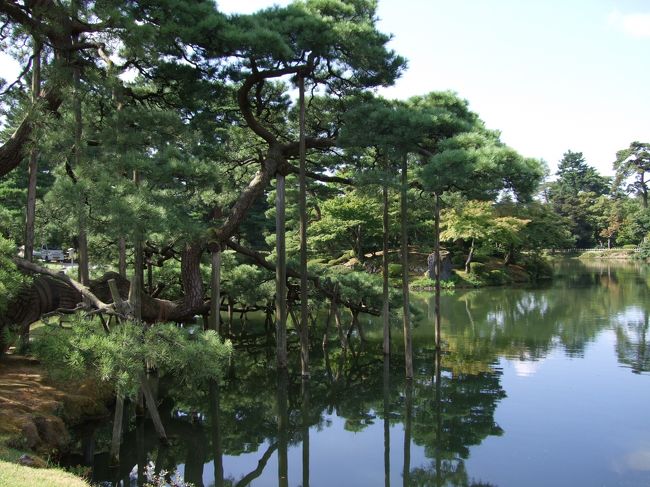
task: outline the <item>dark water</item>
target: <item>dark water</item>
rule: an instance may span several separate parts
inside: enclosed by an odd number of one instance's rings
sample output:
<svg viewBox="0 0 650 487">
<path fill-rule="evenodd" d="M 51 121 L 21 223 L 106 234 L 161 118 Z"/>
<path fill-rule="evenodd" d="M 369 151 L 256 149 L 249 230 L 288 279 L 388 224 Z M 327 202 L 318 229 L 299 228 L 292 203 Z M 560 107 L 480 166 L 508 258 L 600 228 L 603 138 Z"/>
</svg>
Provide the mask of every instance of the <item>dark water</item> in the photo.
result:
<svg viewBox="0 0 650 487">
<path fill-rule="evenodd" d="M 650 315 L 650 271 L 635 264 L 566 262 L 558 264 L 556 280 L 544 287 L 531 289 L 487 289 L 457 292 L 442 298 L 444 354 L 437 356 L 433 351 L 432 299 L 427 296 L 413 297 L 419 316 L 415 330 L 415 379 L 411 385 L 404 381 L 399 326 L 394 326 L 394 354 L 389 365 L 380 356 L 380 326 L 365 322 L 369 341 L 362 349 L 356 340 L 347 355 L 333 347 L 325 356 L 320 348 L 320 336 L 314 339 L 311 381 L 303 385 L 292 362 L 288 376 L 278 376 L 273 369 L 272 341 L 249 325 L 247 338 L 241 342 L 229 377 L 219 388 L 191 393 L 161 386 L 161 412 L 173 441 L 169 446 L 160 446 L 150 423 L 131 420 L 121 455 L 124 464 L 118 469 L 108 469 L 106 453 L 110 439 L 110 424 L 80 432 L 79 452 L 94 464 L 94 481 L 112 485 L 137 485 L 139 467 L 151 462 L 199 486 L 476 486 L 650 486 L 650 345 L 648 338 Z"/>
</svg>

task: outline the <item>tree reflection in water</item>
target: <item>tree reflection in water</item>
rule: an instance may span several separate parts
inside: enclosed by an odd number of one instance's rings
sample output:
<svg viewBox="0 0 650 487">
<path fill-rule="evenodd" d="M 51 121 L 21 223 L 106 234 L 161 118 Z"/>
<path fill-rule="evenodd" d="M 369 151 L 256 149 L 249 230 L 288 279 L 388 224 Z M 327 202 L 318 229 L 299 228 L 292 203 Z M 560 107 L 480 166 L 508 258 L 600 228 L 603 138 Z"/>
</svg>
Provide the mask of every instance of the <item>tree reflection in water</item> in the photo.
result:
<svg viewBox="0 0 650 487">
<path fill-rule="evenodd" d="M 650 322 L 648 310 L 631 309 L 621 317 L 615 329 L 616 333 L 616 350 L 619 362 L 631 368 L 632 372 L 638 374 L 650 371 L 650 344 L 647 340 Z"/>
<path fill-rule="evenodd" d="M 183 465 L 184 478 L 198 487 L 204 485 L 204 467 L 211 464 L 214 475 L 205 485 L 224 487 L 248 485 L 263 474 L 271 458 L 277 458 L 277 485 L 310 485 L 310 462 L 327 460 L 310 457 L 310 431 L 318 432 L 328 426 L 328 416 L 335 415 L 343 419 L 346 431 L 362 432 L 378 420 L 383 422 L 384 445 L 383 454 L 385 486 L 391 485 L 391 471 L 402 471 L 404 485 L 447 485 L 469 485 L 463 462 L 469 454 L 469 448 L 480 443 L 486 436 L 502 433 L 492 418 L 496 405 L 505 394 L 500 387 L 498 372 L 467 373 L 445 366 L 446 357 L 421 349 L 415 357 L 416 377 L 408 382 L 403 379 L 403 364 L 398 356 L 386 363 L 380 355 L 368 350 L 345 354 L 336 349 L 330 352 L 328 363 L 338 363 L 336 372 L 326 371 L 324 355 L 314 357 L 312 377 L 308 382 L 284 371 L 276 373 L 271 366 L 257 364 L 242 353 L 237 365 L 236 379 L 208 387 L 206 395 L 183 396 L 169 383 L 159 388 L 166 399 L 161 406 L 162 416 L 173 440 L 169 446 L 159 445 L 155 434 L 148 422 L 137 421 L 129 427 L 121 452 L 122 463 L 118 469 L 109 470 L 105 454 L 95 455 L 93 481 L 116 485 L 125 485 L 131 471 L 139 473 L 147 462 L 154 462 L 157 470 L 174 471 L 178 465 Z M 228 457 L 258 452 L 256 469 L 233 477 L 229 472 Z M 391 458 L 391 426 L 403 424 L 403 465 L 395 466 L 396 458 Z M 302 450 L 302 478 L 291 479 L 288 450 L 299 445 Z M 424 447 L 425 455 L 432 460 L 431 466 L 411 465 L 411 448 Z M 99 428 L 93 431 L 100 451 L 111 436 Z M 133 485 L 142 481 L 141 475 L 132 475 Z M 382 459 L 378 455 L 377 468 Z"/>
<path fill-rule="evenodd" d="M 173 442 L 168 446 L 161 446 L 148 422 L 130 422 L 119 457 L 123 460 L 119 468 L 109 469 L 106 453 L 94 454 L 93 481 L 126 486 L 133 471 L 134 483 L 141 479 L 144 462 L 154 462 L 157 470 L 172 471 L 181 464 L 186 480 L 198 486 L 205 484 L 220 487 L 245 486 L 257 479 L 271 479 L 279 485 L 323 485 L 323 479 L 313 475 L 329 458 L 316 458 L 321 434 L 340 417 L 344 428 L 339 441 L 346 441 L 350 432 L 363 433 L 376 425 L 384 444 L 374 452 L 359 451 L 355 468 L 382 471 L 386 487 L 402 475 L 403 486 L 452 486 L 475 487 L 491 485 L 472 478 L 466 464 L 472 449 L 490 436 L 498 436 L 504 433 L 493 417 L 498 404 L 506 396 L 497 365 L 502 357 L 524 360 L 539 360 L 560 346 L 568 356 L 580 356 L 602 330 L 615 329 L 617 359 L 637 373 L 650 371 L 650 352 L 647 337 L 650 318 L 646 307 L 650 297 L 647 283 L 637 272 L 598 264 L 581 265 L 580 271 L 568 272 L 549 288 L 465 291 L 442 297 L 443 353 L 435 353 L 431 323 L 420 323 L 414 332 L 414 379 L 408 383 L 403 376 L 403 357 L 398 355 L 384 361 L 379 340 L 368 326 L 370 343 L 362 348 L 352 339 L 349 350 L 342 350 L 338 343 L 325 351 L 313 346 L 311 380 L 303 382 L 293 371 L 299 371 L 298 363 L 289 363 L 290 373 L 275 372 L 271 341 L 264 332 L 254 336 L 255 327 L 250 323 L 237 342 L 236 363 L 223 383 L 190 392 L 171 382 L 160 385 L 161 413 Z M 90 460 L 93 452 L 105 452 L 110 439 L 109 425 L 85 431 L 83 446 L 73 464 Z M 247 471 L 235 470 L 232 459 L 244 455 L 255 457 L 254 467 Z M 345 472 L 332 465 L 332 473 L 344 478 Z M 302 459 L 289 453 L 300 446 Z M 429 301 L 414 302 L 427 309 Z M 276 465 L 277 473 L 268 471 L 267 466 Z M 214 470 L 214 483 L 209 471 Z"/>
</svg>

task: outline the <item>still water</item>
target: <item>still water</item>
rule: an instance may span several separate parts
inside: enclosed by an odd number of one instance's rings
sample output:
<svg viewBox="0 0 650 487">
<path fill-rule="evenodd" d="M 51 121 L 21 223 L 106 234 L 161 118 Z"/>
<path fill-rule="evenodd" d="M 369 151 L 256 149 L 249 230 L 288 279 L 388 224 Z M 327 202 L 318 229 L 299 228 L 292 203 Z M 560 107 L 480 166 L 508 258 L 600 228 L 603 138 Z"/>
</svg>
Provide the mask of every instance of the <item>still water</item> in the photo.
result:
<svg viewBox="0 0 650 487">
<path fill-rule="evenodd" d="M 146 463 L 171 471 L 197 486 L 462 486 L 466 487 L 573 486 L 650 486 L 650 269 L 632 263 L 564 261 L 558 264 L 555 281 L 537 288 L 494 288 L 456 292 L 441 299 L 444 354 L 433 353 L 433 301 L 429 295 L 413 296 L 417 317 L 414 340 L 416 377 L 411 384 L 404 381 L 399 326 L 394 327 L 394 353 L 389 364 L 381 358 L 380 324 L 365 323 L 369 341 L 362 347 L 356 339 L 347 354 L 335 347 L 323 354 L 319 337 L 314 337 L 311 380 L 303 385 L 293 362 L 288 375 L 277 375 L 273 369 L 272 339 L 248 326 L 227 379 L 219 388 L 192 394 L 161 386 L 161 412 L 172 440 L 170 446 L 159 446 L 150 423 L 132 420 L 121 451 L 122 467 L 108 469 L 105 451 L 110 440 L 110 425 L 90 426 L 80 434 L 78 463 L 93 463 L 93 480 L 104 485 L 136 485 Z"/>
</svg>

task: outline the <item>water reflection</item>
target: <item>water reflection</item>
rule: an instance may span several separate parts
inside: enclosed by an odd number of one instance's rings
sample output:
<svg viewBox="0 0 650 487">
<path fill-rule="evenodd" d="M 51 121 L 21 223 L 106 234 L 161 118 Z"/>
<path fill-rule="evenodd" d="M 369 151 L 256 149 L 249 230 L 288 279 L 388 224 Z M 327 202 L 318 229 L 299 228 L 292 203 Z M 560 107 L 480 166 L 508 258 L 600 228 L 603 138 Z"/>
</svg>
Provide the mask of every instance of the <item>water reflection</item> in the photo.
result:
<svg viewBox="0 0 650 487">
<path fill-rule="evenodd" d="M 572 261 L 559 264 L 558 277 L 552 286 L 533 289 L 489 289 L 458 291 L 452 296 L 442 296 L 443 340 L 453 355 L 452 359 L 464 364 L 469 360 L 475 364 L 477 372 L 488 369 L 502 356 L 523 361 L 534 361 L 542 359 L 555 349 L 560 348 L 570 357 L 584 357 L 585 348 L 604 330 L 620 324 L 621 348 L 634 347 L 638 357 L 646 361 L 640 368 L 647 370 L 647 343 L 642 325 L 635 325 L 631 319 L 621 324 L 620 314 L 632 308 L 647 310 L 650 300 L 647 273 L 640 273 L 639 265 Z M 421 342 L 431 340 L 432 326 L 430 320 L 419 324 Z M 432 307 L 434 300 L 432 296 L 424 299 L 420 306 Z"/>
<path fill-rule="evenodd" d="M 650 344 L 647 338 L 650 321 L 648 309 L 631 308 L 620 316 L 616 328 L 616 350 L 619 361 L 626 366 L 630 367 L 634 373 L 650 372 Z"/>
<path fill-rule="evenodd" d="M 443 353 L 434 352 L 432 320 L 423 319 L 415 329 L 414 381 L 404 381 L 402 358 L 398 355 L 383 361 L 379 327 L 366 329 L 371 342 L 363 348 L 352 342 L 350 350 L 312 348 L 312 377 L 308 382 L 288 372 L 275 372 L 267 334 L 254 335 L 254 324 L 247 324 L 251 333 L 243 337 L 237 357 L 225 382 L 190 394 L 168 382 L 158 392 L 163 400 L 160 411 L 172 441 L 168 446 L 160 445 L 149 422 L 131 419 L 119 457 L 124 459 L 118 469 L 110 469 L 105 452 L 110 439 L 109 424 L 84 431 L 75 463 L 94 462 L 93 481 L 113 485 L 142 485 L 144 465 L 152 461 L 157 472 L 180 470 L 186 480 L 197 486 L 295 485 L 377 485 L 486 487 L 496 485 L 487 478 L 478 480 L 467 465 L 474 447 L 508 434 L 495 418 L 497 409 L 507 396 L 500 367 L 504 358 L 514 360 L 517 375 L 533 375 L 539 362 L 558 350 L 570 358 L 582 358 L 603 331 L 615 331 L 615 352 L 619 362 L 637 373 L 650 371 L 648 281 L 635 267 L 572 263 L 570 268 L 559 268 L 559 279 L 551 286 L 535 289 L 492 289 L 457 292 L 442 299 Z M 430 299 L 420 298 L 419 304 L 424 311 L 431 306 Z M 335 455 L 338 450 L 353 452 L 347 456 Z M 290 371 L 299 370 L 298 363 L 290 365 Z"/>
<path fill-rule="evenodd" d="M 118 469 L 110 469 L 104 454 L 95 455 L 93 481 L 111 485 L 143 485 L 143 466 L 153 461 L 156 471 L 174 471 L 179 465 L 186 481 L 198 486 L 245 486 L 262 477 L 268 480 L 268 466 L 275 464 L 277 471 L 274 482 L 260 485 L 310 485 L 310 463 L 324 460 L 311 458 L 311 436 L 330 426 L 334 417 L 343 421 L 343 430 L 359 434 L 374 428 L 377 421 L 383 433 L 383 449 L 358 452 L 359 459 L 350 458 L 346 469 L 356 464 L 368 469 L 383 462 L 384 485 L 395 484 L 395 475 L 401 475 L 403 485 L 422 485 L 425 470 L 440 485 L 469 485 L 461 472 L 470 447 L 480 443 L 486 436 L 502 434 L 493 417 L 495 406 L 505 395 L 499 384 L 499 372 L 459 373 L 457 364 L 452 368 L 445 364 L 446 358 L 420 351 L 415 362 L 417 373 L 414 381 L 404 381 L 403 365 L 398 358 L 392 363 L 382 361 L 374 352 L 358 351 L 344 362 L 338 361 L 339 349 L 330 353 L 342 367 L 332 376 L 326 371 L 324 354 L 319 360 L 323 367 L 314 366 L 313 378 L 309 381 L 256 364 L 251 360 L 243 358 L 239 361 L 236 380 L 210 387 L 203 400 L 176 395 L 173 387 L 161 387 L 161 393 L 168 397 L 161 408 L 161 415 L 172 440 L 169 446 L 159 445 L 155 433 L 148 423 L 140 420 L 131 423 L 125 436 L 120 456 L 123 460 Z M 257 459 L 257 467 L 247 472 L 233 470 L 229 462 L 239 455 L 254 455 Z M 422 447 L 435 468 L 427 469 L 411 462 L 411 448 Z M 301 448 L 302 465 L 290 465 L 291 449 Z M 105 427 L 95 429 L 93 435 L 102 438 L 99 447 L 111 437 Z M 402 451 L 391 449 L 391 441 L 400 441 Z M 323 478 L 317 478 L 317 485 L 323 485 Z"/>
</svg>

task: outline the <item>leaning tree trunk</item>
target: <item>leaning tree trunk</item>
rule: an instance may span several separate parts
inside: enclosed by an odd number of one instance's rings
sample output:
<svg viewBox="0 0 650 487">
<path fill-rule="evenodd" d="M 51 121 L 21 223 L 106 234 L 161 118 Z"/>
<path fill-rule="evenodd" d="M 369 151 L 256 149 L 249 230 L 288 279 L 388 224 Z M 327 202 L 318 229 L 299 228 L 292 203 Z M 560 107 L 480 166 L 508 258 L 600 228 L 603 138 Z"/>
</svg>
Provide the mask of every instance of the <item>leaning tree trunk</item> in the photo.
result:
<svg viewBox="0 0 650 487">
<path fill-rule="evenodd" d="M 276 251 L 277 255 L 276 266 L 276 342 L 277 368 L 284 369 L 288 366 L 287 349 L 287 332 L 286 328 L 287 316 L 287 305 L 286 298 L 287 294 L 286 279 L 286 256 L 285 227 L 285 175 L 278 174 L 277 178 L 276 197 Z"/>
<path fill-rule="evenodd" d="M 471 269 L 471 264 L 473 257 L 475 246 L 475 239 L 472 238 L 471 243 L 471 244 L 467 259 L 465 263 L 465 273 L 469 273 Z"/>
<path fill-rule="evenodd" d="M 412 343 L 410 319 L 409 294 L 408 244 L 408 239 L 407 186 L 408 182 L 407 177 L 407 160 L 408 156 L 404 155 L 402 162 L 401 174 L 402 178 L 401 185 L 401 242 L 402 278 L 403 306 L 403 323 L 405 354 L 405 371 L 407 379 L 411 379 L 413 375 L 412 350 Z"/>
<path fill-rule="evenodd" d="M 30 152 L 28 174 L 29 174 L 25 232 L 24 258 L 29 261 L 33 261 L 35 213 L 37 182 L 38 164 L 38 150 L 33 146 Z M 41 44 L 34 38 L 32 74 L 32 103 L 36 105 L 40 92 L 41 58 Z"/>
<path fill-rule="evenodd" d="M 514 256 L 514 254 L 515 250 L 513 245 L 509 245 L 504 258 L 504 266 L 508 266 L 514 263 L 515 254 Z"/>
<path fill-rule="evenodd" d="M 305 119 L 304 76 L 301 72 L 299 76 L 300 133 L 299 140 L 299 202 L 300 224 L 299 232 L 300 234 L 300 324 L 299 328 L 301 349 L 301 371 L 303 377 L 309 377 L 309 340 L 308 321 L 309 317 L 308 298 L 307 244 L 307 219 L 306 196 L 306 172 Z"/>
<path fill-rule="evenodd" d="M 0 147 L 0 179 L 19 166 L 25 155 L 25 149 L 29 146 L 42 104 L 51 112 L 56 112 L 60 106 L 63 100 L 59 91 L 51 84 L 39 98 L 37 103 L 33 103 L 29 110 L 14 132 L 12 133 Z"/>
</svg>

